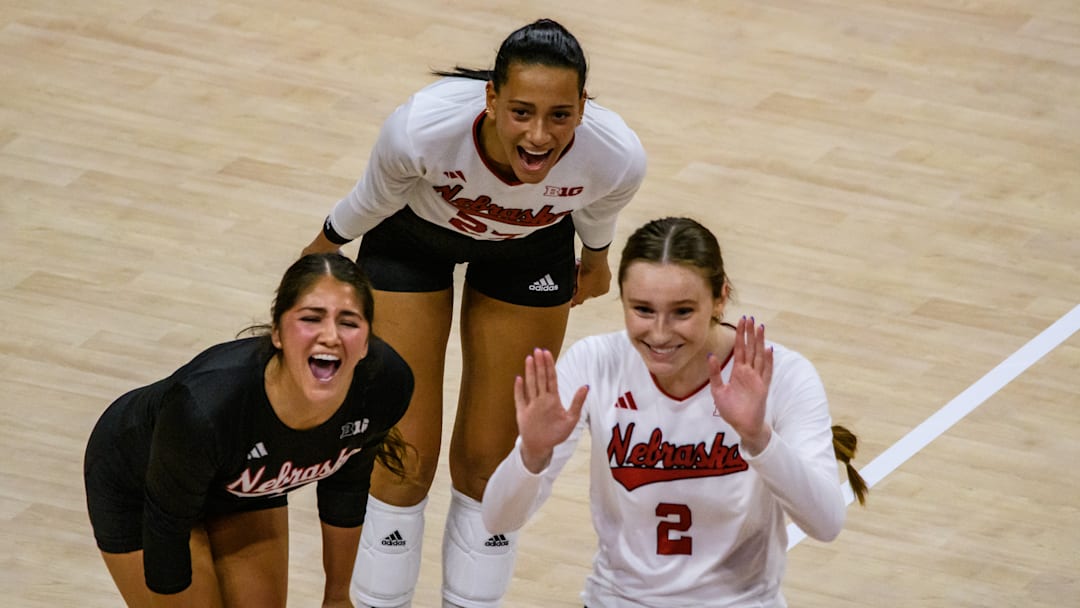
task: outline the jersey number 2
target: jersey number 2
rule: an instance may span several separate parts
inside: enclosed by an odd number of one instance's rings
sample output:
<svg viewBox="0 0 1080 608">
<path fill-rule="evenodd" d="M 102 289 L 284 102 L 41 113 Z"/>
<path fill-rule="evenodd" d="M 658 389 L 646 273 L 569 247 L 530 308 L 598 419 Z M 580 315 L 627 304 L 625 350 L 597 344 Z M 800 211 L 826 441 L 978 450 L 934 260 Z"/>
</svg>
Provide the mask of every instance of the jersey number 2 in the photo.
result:
<svg viewBox="0 0 1080 608">
<path fill-rule="evenodd" d="M 692 524 L 691 511 L 687 505 L 666 503 L 659 503 L 656 508 L 655 513 L 657 517 L 663 518 L 657 526 L 657 554 L 662 555 L 692 555 L 692 537 L 687 535 L 678 535 L 673 537 L 674 533 L 684 532 L 688 531 Z"/>
</svg>

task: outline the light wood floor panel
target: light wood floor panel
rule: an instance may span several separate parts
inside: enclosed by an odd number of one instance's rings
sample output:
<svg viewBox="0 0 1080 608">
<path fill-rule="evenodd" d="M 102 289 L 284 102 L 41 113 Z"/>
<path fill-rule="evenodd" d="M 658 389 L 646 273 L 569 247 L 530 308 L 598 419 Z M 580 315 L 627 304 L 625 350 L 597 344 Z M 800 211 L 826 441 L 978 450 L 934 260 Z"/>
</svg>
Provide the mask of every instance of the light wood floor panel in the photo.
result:
<svg viewBox="0 0 1080 608">
<path fill-rule="evenodd" d="M 589 93 L 636 128 L 649 153 L 649 178 L 620 221 L 619 242 L 638 224 L 661 215 L 690 214 L 718 231 L 738 294 L 728 315 L 752 314 L 767 324 L 771 338 L 802 351 L 816 364 L 829 392 L 834 418 L 859 432 L 864 466 L 1080 302 L 1080 5 L 1071 0 L 726 0 L 675 3 L 659 0 L 402 2 L 146 0 L 87 2 L 0 0 L 0 545 L 0 605 L 22 608 L 119 605 L 119 599 L 93 544 L 85 512 L 80 463 L 87 435 L 102 409 L 117 395 L 168 373 L 202 349 L 266 318 L 275 283 L 337 199 L 356 182 L 383 118 L 441 67 L 487 65 L 507 32 L 542 15 L 559 19 L 580 37 L 591 62 Z M 1075 334 L 874 487 L 868 508 L 851 507 L 845 532 L 831 545 L 807 540 L 792 550 L 785 588 L 792 606 L 1063 606 L 1080 596 L 1080 432 L 1080 336 Z M 588 516 L 585 445 L 556 485 L 554 497 L 524 531 L 516 576 L 506 606 L 575 607 L 595 544 Z M 293 498 L 290 605 L 317 606 L 323 584 L 313 491 Z M 432 490 L 417 607 L 438 606 L 439 546 L 450 489 L 445 466 Z M 614 293 L 573 310 L 567 340 L 622 327 L 620 307 Z M 444 395 L 455 404 L 460 351 L 452 341 Z"/>
</svg>

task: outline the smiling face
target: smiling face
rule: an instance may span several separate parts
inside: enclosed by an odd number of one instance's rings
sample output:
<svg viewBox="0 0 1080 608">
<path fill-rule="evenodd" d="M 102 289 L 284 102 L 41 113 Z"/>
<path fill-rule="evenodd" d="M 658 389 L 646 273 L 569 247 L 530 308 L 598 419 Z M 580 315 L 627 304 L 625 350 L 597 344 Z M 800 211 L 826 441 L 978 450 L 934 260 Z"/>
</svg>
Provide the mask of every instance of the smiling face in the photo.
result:
<svg viewBox="0 0 1080 608">
<path fill-rule="evenodd" d="M 702 386 L 708 379 L 707 355 L 711 352 L 718 354 L 725 348 L 723 332 L 713 320 L 721 318 L 725 301 L 724 297 L 714 298 L 709 283 L 700 272 L 686 265 L 635 261 L 626 267 L 621 287 L 625 322 L 629 338 L 661 388 L 671 396 L 682 397 Z"/>
<path fill-rule="evenodd" d="M 483 152 L 508 177 L 512 176 L 524 183 L 534 184 L 543 181 L 571 141 L 583 114 L 586 96 L 579 88 L 579 75 L 573 68 L 520 63 L 510 64 L 507 80 L 496 92 L 492 83 L 487 83 L 487 116 L 481 128 Z"/>
<path fill-rule="evenodd" d="M 297 298 L 293 306 L 283 313 L 271 333 L 272 342 L 280 351 L 278 364 L 280 385 L 291 400 L 317 406 L 332 403 L 336 407 L 348 392 L 357 363 L 367 355 L 370 335 L 370 324 L 364 316 L 355 288 L 330 276 L 323 276 L 311 285 L 309 289 Z"/>
</svg>

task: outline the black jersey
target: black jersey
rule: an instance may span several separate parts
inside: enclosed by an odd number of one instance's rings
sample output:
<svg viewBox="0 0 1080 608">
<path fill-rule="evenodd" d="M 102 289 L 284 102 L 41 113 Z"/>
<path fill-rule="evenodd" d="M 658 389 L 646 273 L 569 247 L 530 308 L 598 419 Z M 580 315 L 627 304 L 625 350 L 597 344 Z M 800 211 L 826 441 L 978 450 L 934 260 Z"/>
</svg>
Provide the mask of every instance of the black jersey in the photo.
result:
<svg viewBox="0 0 1080 608">
<path fill-rule="evenodd" d="M 110 481 L 112 492 L 143 494 L 142 543 L 148 588 L 160 593 L 179 592 L 191 583 L 189 535 L 193 526 L 205 516 L 284 505 L 286 493 L 316 481 L 319 519 L 337 527 L 354 527 L 363 524 L 371 473 L 381 440 L 403 415 L 411 398 L 414 377 L 404 360 L 386 344 L 372 337 L 368 355 L 357 365 L 351 387 L 343 404 L 323 425 L 298 432 L 279 421 L 269 402 L 264 387 L 264 369 L 272 354 L 266 338 L 249 338 L 212 346 L 167 378 L 123 395 L 106 410 L 93 433 L 87 449 L 87 471 L 97 459 L 109 459 L 108 469 L 124 477 Z"/>
</svg>

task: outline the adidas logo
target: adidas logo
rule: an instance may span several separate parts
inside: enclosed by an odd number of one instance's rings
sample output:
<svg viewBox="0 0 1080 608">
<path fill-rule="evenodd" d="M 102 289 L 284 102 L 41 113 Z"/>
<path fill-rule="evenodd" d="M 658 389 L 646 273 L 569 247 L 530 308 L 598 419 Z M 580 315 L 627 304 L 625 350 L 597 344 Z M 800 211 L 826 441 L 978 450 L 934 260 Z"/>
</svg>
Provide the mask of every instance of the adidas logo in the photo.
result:
<svg viewBox="0 0 1080 608">
<path fill-rule="evenodd" d="M 487 539 L 484 544 L 485 547 L 502 547 L 507 546 L 510 544 L 508 539 L 502 534 L 496 534 Z"/>
<path fill-rule="evenodd" d="M 247 460 L 252 460 L 261 458 L 267 456 L 268 452 L 262 442 L 258 442 L 249 452 L 247 455 Z"/>
<path fill-rule="evenodd" d="M 615 409 L 622 409 L 637 410 L 638 408 L 630 391 L 628 391 L 618 398 L 614 405 Z"/>
<path fill-rule="evenodd" d="M 532 291 L 555 291 L 559 289 L 559 287 L 553 280 L 549 274 L 547 274 L 542 278 L 537 280 L 530 285 L 528 289 Z"/>
<path fill-rule="evenodd" d="M 381 544 L 385 546 L 401 546 L 407 543 L 399 531 L 396 530 L 381 540 Z"/>
</svg>

